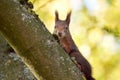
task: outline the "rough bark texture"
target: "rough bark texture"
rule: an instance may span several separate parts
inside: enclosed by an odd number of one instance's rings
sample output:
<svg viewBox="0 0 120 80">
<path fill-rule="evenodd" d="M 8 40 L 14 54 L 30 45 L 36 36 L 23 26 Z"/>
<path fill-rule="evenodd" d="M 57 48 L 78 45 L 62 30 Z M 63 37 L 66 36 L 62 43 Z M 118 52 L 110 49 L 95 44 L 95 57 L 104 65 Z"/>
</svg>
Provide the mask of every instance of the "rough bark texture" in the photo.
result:
<svg viewBox="0 0 120 80">
<path fill-rule="evenodd" d="M 42 79 L 45 80 L 82 80 L 81 75 L 78 68 L 72 63 L 69 57 L 57 43 L 45 27 L 44 24 L 28 11 L 24 6 L 25 5 L 20 4 L 18 0 L 1 0 L 0 3 L 0 32 L 7 41 L 10 44 L 17 54 L 19 54 L 22 59 L 25 63 L 30 69 L 38 80 Z"/>
<path fill-rule="evenodd" d="M 23 62 L 19 56 L 18 54 L 17 56 L 17 54 L 13 52 L 13 50 L 8 44 L 2 36 L 0 34 L 0 80 L 37 80 L 33 75 L 29 69 Z"/>
</svg>

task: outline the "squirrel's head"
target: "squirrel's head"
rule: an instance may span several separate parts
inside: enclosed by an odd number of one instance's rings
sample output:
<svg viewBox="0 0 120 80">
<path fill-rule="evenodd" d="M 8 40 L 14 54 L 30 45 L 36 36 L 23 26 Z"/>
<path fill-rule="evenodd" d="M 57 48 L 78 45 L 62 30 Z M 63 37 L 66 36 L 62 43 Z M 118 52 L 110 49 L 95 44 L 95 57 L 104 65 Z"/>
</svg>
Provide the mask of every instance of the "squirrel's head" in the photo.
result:
<svg viewBox="0 0 120 80">
<path fill-rule="evenodd" d="M 59 15 L 57 11 L 55 13 L 55 21 L 54 34 L 55 34 L 60 38 L 62 38 L 69 34 L 69 26 L 70 22 L 71 10 L 67 15 L 67 16 L 65 20 L 61 20 L 59 19 Z"/>
</svg>

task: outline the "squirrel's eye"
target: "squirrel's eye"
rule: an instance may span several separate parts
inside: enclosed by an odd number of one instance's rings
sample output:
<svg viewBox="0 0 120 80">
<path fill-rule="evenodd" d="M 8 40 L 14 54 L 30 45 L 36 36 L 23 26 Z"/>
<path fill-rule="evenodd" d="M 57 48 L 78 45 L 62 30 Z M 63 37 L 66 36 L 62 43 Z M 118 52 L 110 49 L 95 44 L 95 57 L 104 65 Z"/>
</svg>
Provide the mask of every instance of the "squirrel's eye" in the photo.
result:
<svg viewBox="0 0 120 80">
<path fill-rule="evenodd" d="M 55 27 L 56 29 L 56 26 Z"/>
<path fill-rule="evenodd" d="M 65 27 L 65 29 L 68 29 L 68 27 Z"/>
</svg>

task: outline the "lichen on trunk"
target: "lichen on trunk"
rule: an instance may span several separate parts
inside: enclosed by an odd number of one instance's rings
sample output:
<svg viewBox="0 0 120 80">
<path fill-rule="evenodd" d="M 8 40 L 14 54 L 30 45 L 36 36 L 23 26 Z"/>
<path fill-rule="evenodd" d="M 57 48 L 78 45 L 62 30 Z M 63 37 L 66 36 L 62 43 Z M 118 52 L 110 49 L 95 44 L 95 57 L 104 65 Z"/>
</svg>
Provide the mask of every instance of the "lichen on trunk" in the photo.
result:
<svg viewBox="0 0 120 80">
<path fill-rule="evenodd" d="M 0 32 L 1 34 L 7 41 L 12 47 L 15 51 L 21 58 L 24 62 L 30 69 L 38 80 L 40 80 L 41 77 L 46 80 L 82 80 L 81 73 L 80 73 L 78 68 L 75 65 L 70 59 L 69 57 L 54 39 L 52 35 L 50 33 L 45 27 L 45 26 L 41 20 L 40 20 L 34 15 L 30 13 L 29 12 L 23 4 L 22 6 L 18 0 L 1 0 L 0 5 L 0 20 L 1 18 L 0 25 Z"/>
</svg>

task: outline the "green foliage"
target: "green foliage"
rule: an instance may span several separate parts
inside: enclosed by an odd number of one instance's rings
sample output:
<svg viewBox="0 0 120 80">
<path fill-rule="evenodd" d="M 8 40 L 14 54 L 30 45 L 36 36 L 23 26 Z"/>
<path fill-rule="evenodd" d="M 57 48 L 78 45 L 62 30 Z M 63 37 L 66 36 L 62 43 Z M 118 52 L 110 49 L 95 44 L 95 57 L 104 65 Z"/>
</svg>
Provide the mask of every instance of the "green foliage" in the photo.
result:
<svg viewBox="0 0 120 80">
<path fill-rule="evenodd" d="M 73 37 L 78 47 L 85 57 L 89 60 L 92 65 L 93 69 L 93 75 L 95 76 L 96 80 L 119 80 L 119 76 L 120 63 L 119 59 L 120 55 L 120 9 L 120 4 L 119 6 L 120 1 L 118 0 L 101 0 L 97 2 L 101 3 L 100 2 L 100 1 L 102 2 L 101 6 L 102 8 L 104 5 L 105 9 L 103 11 L 101 7 L 99 10 L 97 10 L 97 14 L 91 14 L 91 13 L 88 9 L 84 3 L 82 9 L 77 11 L 71 10 L 73 11 L 71 21 L 70 30 Z M 58 9 L 59 12 L 64 14 L 59 14 L 62 15 L 63 17 L 67 15 L 66 11 L 61 12 L 61 7 L 65 7 L 67 6 L 67 8 L 69 12 L 69 8 L 68 4 L 71 2 L 66 3 L 66 5 L 63 4 L 61 4 L 63 0 L 31 0 L 35 6 L 34 9 L 39 16 L 44 22 L 47 26 L 48 29 L 52 32 L 53 32 L 54 24 L 54 14 L 56 7 L 55 5 L 60 5 Z M 40 4 L 37 4 L 38 3 Z M 45 6 L 42 6 L 43 5 Z"/>
</svg>

